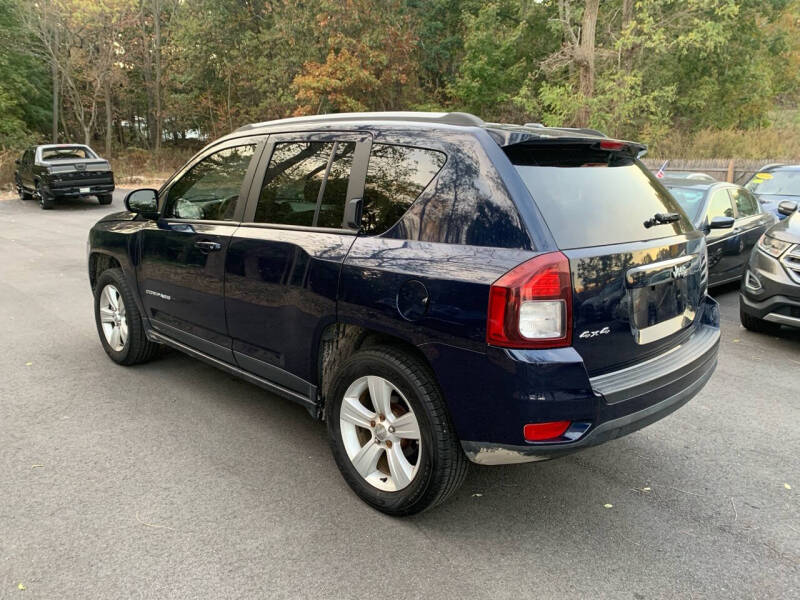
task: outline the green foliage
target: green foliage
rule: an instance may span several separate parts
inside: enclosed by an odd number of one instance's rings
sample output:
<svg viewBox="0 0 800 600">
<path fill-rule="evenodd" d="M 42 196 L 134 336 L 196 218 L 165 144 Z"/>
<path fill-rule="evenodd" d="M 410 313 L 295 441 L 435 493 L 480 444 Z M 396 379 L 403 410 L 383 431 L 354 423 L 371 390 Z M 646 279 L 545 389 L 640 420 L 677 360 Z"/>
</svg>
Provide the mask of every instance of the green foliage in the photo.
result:
<svg viewBox="0 0 800 600">
<path fill-rule="evenodd" d="M 325 61 L 307 61 L 293 83 L 298 103 L 297 114 L 374 110 L 396 110 L 404 108 L 417 100 L 417 66 L 415 54 L 418 40 L 413 27 L 415 23 L 400 1 L 392 0 L 376 3 L 371 0 L 325 0 L 319 3 L 319 12 L 316 18 L 317 33 L 324 41 Z"/>
<path fill-rule="evenodd" d="M 22 29 L 16 4 L 11 0 L 0 0 L 0 148 L 19 148 L 31 140 L 41 136 L 47 131 L 51 114 L 49 102 L 50 87 L 49 70 L 31 55 L 22 50 L 28 42 Z"/>
<path fill-rule="evenodd" d="M 476 113 L 488 121 L 538 122 L 569 126 L 581 121 L 615 136 L 640 139 L 662 149 L 675 140 L 698 140 L 695 147 L 705 154 L 709 131 L 763 131 L 781 114 L 795 114 L 800 96 L 800 0 L 602 0 L 599 7 L 594 48 L 580 46 L 586 0 L 248 0 L 9 0 L 0 0 L 0 147 L 15 147 L 49 134 L 51 117 L 51 67 L 40 27 L 43 6 L 58 18 L 61 35 L 53 50 L 61 61 L 62 92 L 59 100 L 62 137 L 82 137 L 85 124 L 94 140 L 103 139 L 111 122 L 115 146 L 152 146 L 157 115 L 168 138 L 184 142 L 188 131 L 215 138 L 245 123 L 308 113 L 356 110 L 462 110 Z M 715 140 L 727 153 L 739 133 Z M 586 69 L 591 62 L 593 84 L 584 88 Z M 78 114 L 80 106 L 92 111 L 89 119 Z M 161 43 L 155 42 L 156 25 L 160 25 Z"/>
<path fill-rule="evenodd" d="M 525 50 L 522 43 L 526 23 L 519 20 L 518 14 L 508 13 L 496 3 L 488 3 L 482 7 L 476 15 L 464 13 L 464 55 L 457 75 L 450 89 L 451 94 L 467 111 L 483 114 L 507 103 L 522 84 L 526 71 Z"/>
</svg>

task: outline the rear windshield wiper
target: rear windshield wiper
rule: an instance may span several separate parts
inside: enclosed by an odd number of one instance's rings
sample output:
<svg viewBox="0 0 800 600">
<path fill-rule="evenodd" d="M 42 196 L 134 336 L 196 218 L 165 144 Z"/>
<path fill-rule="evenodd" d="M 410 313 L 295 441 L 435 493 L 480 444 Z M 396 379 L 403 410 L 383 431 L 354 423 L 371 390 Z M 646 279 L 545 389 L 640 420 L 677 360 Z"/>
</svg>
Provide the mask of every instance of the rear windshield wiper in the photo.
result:
<svg viewBox="0 0 800 600">
<path fill-rule="evenodd" d="M 656 225 L 665 224 L 676 222 L 680 220 L 680 214 L 672 212 L 674 213 L 657 213 L 651 218 L 643 222 L 646 229 Z"/>
</svg>

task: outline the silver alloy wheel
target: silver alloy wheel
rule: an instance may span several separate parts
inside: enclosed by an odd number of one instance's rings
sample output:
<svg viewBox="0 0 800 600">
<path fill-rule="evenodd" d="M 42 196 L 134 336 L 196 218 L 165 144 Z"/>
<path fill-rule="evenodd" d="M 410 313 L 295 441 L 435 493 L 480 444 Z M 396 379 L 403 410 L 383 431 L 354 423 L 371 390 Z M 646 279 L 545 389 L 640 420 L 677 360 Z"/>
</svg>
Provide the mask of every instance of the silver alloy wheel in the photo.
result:
<svg viewBox="0 0 800 600">
<path fill-rule="evenodd" d="M 101 325 L 108 345 L 114 350 L 119 352 L 123 350 L 128 338 L 128 326 L 126 316 L 126 308 L 122 297 L 119 291 L 114 285 L 108 284 L 103 289 L 99 297 L 99 310 Z"/>
<path fill-rule="evenodd" d="M 421 439 L 418 421 L 410 405 L 401 392 L 389 380 L 376 376 L 365 376 L 354 381 L 345 392 L 340 411 L 340 430 L 345 449 L 353 465 L 362 477 L 373 486 L 383 491 L 399 491 L 411 484 L 418 470 L 421 460 Z"/>
</svg>

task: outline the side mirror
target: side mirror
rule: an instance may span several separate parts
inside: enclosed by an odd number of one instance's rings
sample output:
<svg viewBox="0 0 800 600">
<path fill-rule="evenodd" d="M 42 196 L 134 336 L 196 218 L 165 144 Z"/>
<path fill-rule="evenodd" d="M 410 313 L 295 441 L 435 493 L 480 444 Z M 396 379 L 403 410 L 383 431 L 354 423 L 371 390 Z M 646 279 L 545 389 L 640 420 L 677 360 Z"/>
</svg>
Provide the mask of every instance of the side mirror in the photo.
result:
<svg viewBox="0 0 800 600">
<path fill-rule="evenodd" d="M 729 229 L 734 226 L 735 220 L 733 217 L 718 216 L 713 218 L 709 224 L 709 230 L 716 229 Z"/>
<path fill-rule="evenodd" d="M 127 194 L 124 200 L 124 204 L 127 210 L 141 215 L 147 218 L 156 218 L 158 210 L 157 190 L 145 188 L 132 191 Z"/>
<path fill-rule="evenodd" d="M 798 203 L 794 201 L 786 200 L 779 203 L 778 207 L 778 211 L 781 215 L 789 216 L 793 213 L 798 210 Z"/>
<path fill-rule="evenodd" d="M 359 230 L 361 227 L 362 199 L 358 198 L 356 199 L 351 199 L 346 203 L 343 222 L 345 227 L 349 229 Z"/>
</svg>

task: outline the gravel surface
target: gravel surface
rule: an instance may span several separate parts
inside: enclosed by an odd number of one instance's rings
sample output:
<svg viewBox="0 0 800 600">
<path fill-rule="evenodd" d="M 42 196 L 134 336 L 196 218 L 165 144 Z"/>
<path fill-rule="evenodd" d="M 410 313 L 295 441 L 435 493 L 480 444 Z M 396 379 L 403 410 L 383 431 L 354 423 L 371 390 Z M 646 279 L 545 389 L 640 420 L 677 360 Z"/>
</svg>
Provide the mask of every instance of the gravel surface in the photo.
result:
<svg viewBox="0 0 800 600">
<path fill-rule="evenodd" d="M 121 192 L 109 208 L 88 200 L 68 203 L 47 212 L 13 197 L 0 202 L 0 598 L 494 598 L 800 598 L 800 334 L 786 330 L 779 338 L 749 333 L 739 325 L 736 288 L 714 291 L 722 307 L 723 337 L 719 366 L 706 388 L 690 403 L 666 419 L 625 438 L 556 461 L 518 466 L 473 468 L 460 492 L 448 504 L 411 519 L 391 519 L 363 505 L 346 487 L 328 450 L 325 428 L 299 407 L 174 351 L 143 367 L 122 368 L 107 359 L 96 336 L 86 268 L 85 243 L 89 226 L 105 213 L 121 209 Z"/>
</svg>

